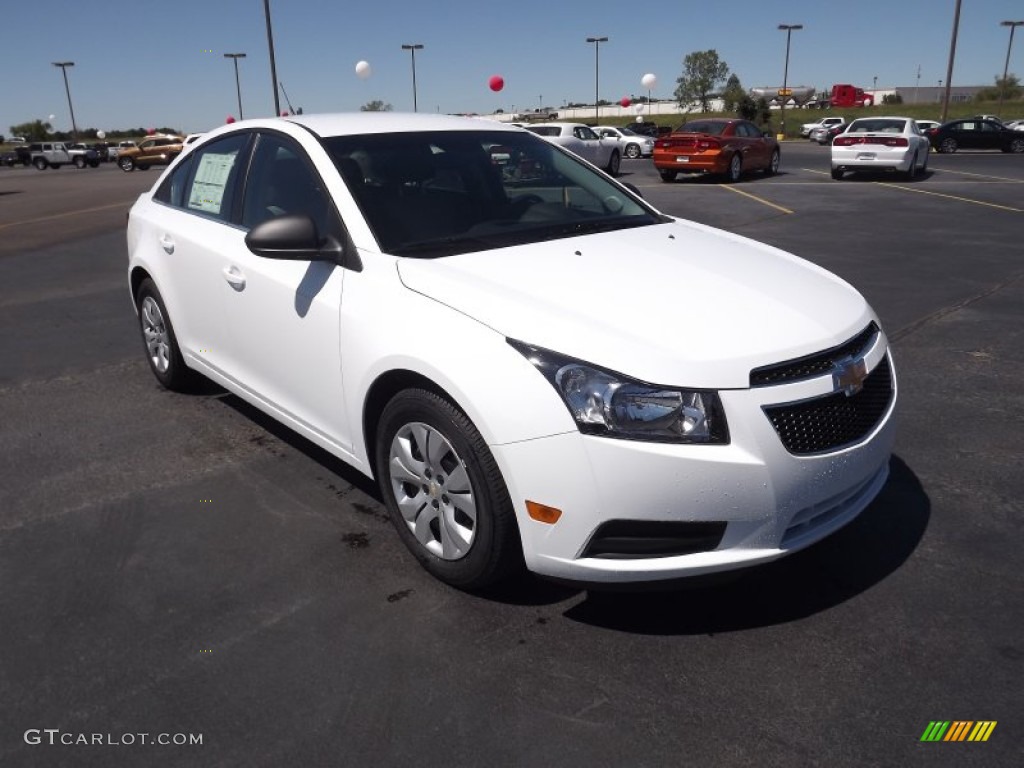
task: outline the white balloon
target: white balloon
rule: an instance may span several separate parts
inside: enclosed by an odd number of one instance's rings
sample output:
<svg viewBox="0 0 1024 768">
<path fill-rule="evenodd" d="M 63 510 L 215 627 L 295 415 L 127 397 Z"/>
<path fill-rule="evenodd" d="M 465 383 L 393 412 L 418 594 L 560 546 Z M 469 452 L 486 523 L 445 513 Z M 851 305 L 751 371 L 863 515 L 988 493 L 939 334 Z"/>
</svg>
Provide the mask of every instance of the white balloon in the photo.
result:
<svg viewBox="0 0 1024 768">
<path fill-rule="evenodd" d="M 645 88 L 652 89 L 655 85 L 657 81 L 657 77 L 652 73 L 646 73 L 641 79 L 641 83 Z"/>
<path fill-rule="evenodd" d="M 635 111 L 638 115 L 642 113 L 644 108 L 644 104 L 639 103 L 635 105 Z"/>
<path fill-rule="evenodd" d="M 638 123 L 643 123 L 644 121 L 642 116 L 638 115 L 635 120 Z"/>
<path fill-rule="evenodd" d="M 106 138 L 106 132 L 102 130 L 98 130 L 96 134 L 97 138 L 101 140 Z"/>
<path fill-rule="evenodd" d="M 366 60 L 360 60 L 355 66 L 355 72 L 358 77 L 362 79 L 366 79 L 370 77 L 372 73 L 371 65 Z"/>
<path fill-rule="evenodd" d="M 50 114 L 48 118 L 49 121 L 53 121 L 54 120 L 56 116 L 54 114 Z"/>
</svg>

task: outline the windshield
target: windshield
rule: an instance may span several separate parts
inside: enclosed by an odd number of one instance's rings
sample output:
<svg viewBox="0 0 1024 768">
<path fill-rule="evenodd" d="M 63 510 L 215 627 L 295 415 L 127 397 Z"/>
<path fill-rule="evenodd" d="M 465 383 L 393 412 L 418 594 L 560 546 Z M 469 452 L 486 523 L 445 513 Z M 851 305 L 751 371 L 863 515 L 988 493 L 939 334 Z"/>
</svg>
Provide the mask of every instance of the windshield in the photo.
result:
<svg viewBox="0 0 1024 768">
<path fill-rule="evenodd" d="M 434 257 L 659 223 L 664 219 L 636 197 L 570 153 L 526 131 L 479 131 L 408 132 L 334 137 L 323 141 L 383 250 L 400 256 Z"/>
</svg>

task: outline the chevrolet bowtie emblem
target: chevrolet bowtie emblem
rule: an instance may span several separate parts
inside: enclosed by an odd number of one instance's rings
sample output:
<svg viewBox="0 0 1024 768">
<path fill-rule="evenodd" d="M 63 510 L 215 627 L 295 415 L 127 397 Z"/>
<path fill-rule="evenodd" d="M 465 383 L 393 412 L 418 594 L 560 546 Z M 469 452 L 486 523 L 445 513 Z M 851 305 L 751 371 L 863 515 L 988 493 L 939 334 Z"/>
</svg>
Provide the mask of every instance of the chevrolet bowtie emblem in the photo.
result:
<svg viewBox="0 0 1024 768">
<path fill-rule="evenodd" d="M 867 376 L 867 368 L 864 358 L 857 358 L 847 357 L 834 362 L 833 371 L 833 385 L 836 392 L 842 391 L 848 397 L 858 393 L 863 389 L 863 383 Z"/>
</svg>

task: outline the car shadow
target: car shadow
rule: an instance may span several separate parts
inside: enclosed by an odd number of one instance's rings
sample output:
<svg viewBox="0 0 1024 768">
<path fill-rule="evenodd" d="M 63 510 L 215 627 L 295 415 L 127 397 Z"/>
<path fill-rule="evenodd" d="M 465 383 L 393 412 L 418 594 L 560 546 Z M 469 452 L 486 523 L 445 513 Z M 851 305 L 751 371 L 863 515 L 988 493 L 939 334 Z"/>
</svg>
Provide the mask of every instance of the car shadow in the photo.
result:
<svg viewBox="0 0 1024 768">
<path fill-rule="evenodd" d="M 782 560 L 744 571 L 732 582 L 706 586 L 699 583 L 664 585 L 658 590 L 615 592 L 589 590 L 585 599 L 569 608 L 563 615 L 570 620 L 607 629 L 646 635 L 699 635 L 743 630 L 787 623 L 826 611 L 873 587 L 899 568 L 913 553 L 925 533 L 930 516 L 930 501 L 915 473 L 895 455 L 890 462 L 890 478 L 877 499 L 853 522 L 821 542 Z"/>
<path fill-rule="evenodd" d="M 934 171 L 930 168 L 923 171 L 919 171 L 913 179 L 905 178 L 901 173 L 897 173 L 880 171 L 848 171 L 842 180 L 845 182 L 857 182 L 864 183 L 868 182 L 909 183 L 918 183 L 933 177 Z"/>
</svg>

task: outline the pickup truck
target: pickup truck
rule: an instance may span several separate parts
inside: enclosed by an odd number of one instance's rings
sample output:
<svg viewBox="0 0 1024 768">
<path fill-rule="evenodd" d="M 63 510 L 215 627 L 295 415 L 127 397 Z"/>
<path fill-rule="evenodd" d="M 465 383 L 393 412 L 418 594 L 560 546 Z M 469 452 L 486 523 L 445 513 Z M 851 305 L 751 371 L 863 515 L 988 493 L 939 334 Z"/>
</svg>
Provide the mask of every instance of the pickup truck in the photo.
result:
<svg viewBox="0 0 1024 768">
<path fill-rule="evenodd" d="M 81 169 L 88 165 L 96 168 L 99 164 L 97 153 L 93 150 L 84 148 L 80 149 L 71 149 L 62 142 L 36 142 L 29 145 L 26 152 L 22 155 L 23 161 L 26 165 L 31 164 L 39 170 L 50 168 L 55 169 L 67 164 L 72 164 Z"/>
</svg>

